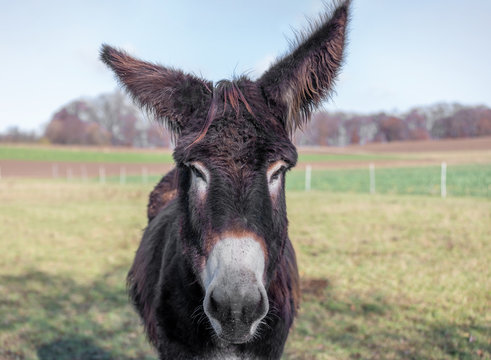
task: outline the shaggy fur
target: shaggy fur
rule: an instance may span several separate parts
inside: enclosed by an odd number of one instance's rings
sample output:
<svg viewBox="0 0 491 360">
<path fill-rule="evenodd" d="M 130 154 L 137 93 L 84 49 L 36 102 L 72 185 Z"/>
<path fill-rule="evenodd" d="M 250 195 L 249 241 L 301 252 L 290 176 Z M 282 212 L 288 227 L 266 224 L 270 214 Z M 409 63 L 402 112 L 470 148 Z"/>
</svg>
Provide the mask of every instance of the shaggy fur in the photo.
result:
<svg viewBox="0 0 491 360">
<path fill-rule="evenodd" d="M 128 276 L 128 284 L 130 296 L 143 321 L 148 338 L 158 351 L 160 359 L 279 359 L 298 307 L 299 297 L 299 282 L 294 250 L 288 237 L 284 182 L 284 173 L 296 164 L 297 153 L 290 139 L 293 130 L 307 120 L 310 113 L 329 94 L 342 61 L 348 15 L 349 1 L 337 2 L 337 7 L 308 33 L 303 36 L 292 52 L 281 59 L 256 82 L 244 77 L 215 84 L 182 72 L 139 60 L 104 44 L 100 57 L 116 74 L 119 80 L 136 102 L 169 127 L 177 137 L 174 155 L 176 167 L 160 181 L 150 195 L 148 207 L 148 223 Z M 203 310 L 204 288 L 199 276 L 212 249 L 225 233 L 254 233 L 266 255 L 264 282 L 270 309 L 252 340 L 238 344 L 229 343 L 215 334 Z M 193 167 L 189 164 L 198 161 L 211 173 L 205 197 L 199 197 L 192 189 Z M 266 173 L 269 165 L 281 160 L 285 165 L 277 175 L 281 177 L 280 193 L 272 197 L 269 192 Z"/>
</svg>

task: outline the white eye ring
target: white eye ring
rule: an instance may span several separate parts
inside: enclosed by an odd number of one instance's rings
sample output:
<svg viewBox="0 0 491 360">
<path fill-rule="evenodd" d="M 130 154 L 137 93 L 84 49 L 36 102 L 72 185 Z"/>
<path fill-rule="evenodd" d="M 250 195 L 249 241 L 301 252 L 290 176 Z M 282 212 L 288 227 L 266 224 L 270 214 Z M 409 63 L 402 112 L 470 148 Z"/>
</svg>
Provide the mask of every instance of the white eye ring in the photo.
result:
<svg viewBox="0 0 491 360">
<path fill-rule="evenodd" d="M 195 178 L 204 182 L 209 183 L 209 181 L 210 177 L 209 172 L 206 168 L 201 162 L 197 161 L 192 161 L 194 162 L 186 163 L 186 164 L 191 170 L 192 173 Z"/>
<path fill-rule="evenodd" d="M 199 169 L 195 166 L 193 165 L 189 165 L 190 168 L 192 172 L 194 177 L 199 180 L 202 181 L 207 182 L 206 177 L 206 176 L 203 171 Z"/>
<path fill-rule="evenodd" d="M 276 195 L 280 187 L 281 183 L 281 179 L 285 169 L 286 169 L 287 165 L 284 161 L 280 160 L 275 162 L 268 167 L 267 174 L 268 187 L 271 195 L 272 196 Z"/>
<path fill-rule="evenodd" d="M 197 191 L 200 196 L 204 196 L 206 193 L 210 179 L 210 173 L 202 163 L 198 161 L 194 161 L 186 164 L 190 169 L 192 174 L 193 184 Z"/>
</svg>

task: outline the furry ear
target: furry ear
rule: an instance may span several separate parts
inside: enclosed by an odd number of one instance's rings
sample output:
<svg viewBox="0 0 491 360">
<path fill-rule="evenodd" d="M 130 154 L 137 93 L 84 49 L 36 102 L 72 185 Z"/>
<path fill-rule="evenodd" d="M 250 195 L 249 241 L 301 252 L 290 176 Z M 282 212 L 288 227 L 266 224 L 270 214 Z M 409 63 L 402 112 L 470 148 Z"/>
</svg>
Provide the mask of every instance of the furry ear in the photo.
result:
<svg viewBox="0 0 491 360">
<path fill-rule="evenodd" d="M 293 51 L 282 58 L 267 71 L 262 76 L 258 81 L 270 103 L 281 106 L 284 110 L 283 117 L 283 124 L 290 134 L 309 120 L 311 112 L 329 95 L 343 59 L 343 50 L 345 45 L 346 31 L 349 15 L 350 0 L 336 1 L 337 5 L 329 14 L 325 14 L 320 21 L 312 24 L 310 32 L 297 37 L 296 47 Z"/>
<path fill-rule="evenodd" d="M 104 44 L 101 49 L 101 60 L 109 66 L 116 74 L 120 82 L 139 105 L 165 124 L 174 134 L 179 134 L 195 111 L 202 109 L 211 101 L 213 84 L 192 75 L 186 74 L 181 71 L 142 61 L 132 57 L 121 51 Z"/>
</svg>

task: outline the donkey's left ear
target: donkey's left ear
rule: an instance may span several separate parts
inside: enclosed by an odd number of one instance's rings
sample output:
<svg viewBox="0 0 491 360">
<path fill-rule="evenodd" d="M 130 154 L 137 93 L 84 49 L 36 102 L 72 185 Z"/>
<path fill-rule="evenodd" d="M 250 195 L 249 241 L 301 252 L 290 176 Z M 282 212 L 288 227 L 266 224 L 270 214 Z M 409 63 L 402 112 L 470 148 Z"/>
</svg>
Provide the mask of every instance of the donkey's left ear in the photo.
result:
<svg viewBox="0 0 491 360">
<path fill-rule="evenodd" d="M 109 66 L 116 74 L 120 82 L 137 103 L 149 112 L 176 134 L 180 133 L 188 124 L 187 123 L 192 117 L 193 113 L 208 106 L 212 96 L 212 83 L 178 70 L 140 60 L 129 55 L 125 52 L 103 44 L 101 51 L 101 60 Z"/>
<path fill-rule="evenodd" d="M 349 17 L 350 0 L 341 1 L 337 0 L 337 5 L 329 15 L 325 15 L 320 23 L 312 25 L 312 30 L 307 36 L 301 35 L 299 43 L 293 51 L 281 59 L 262 75 L 258 82 L 262 88 L 269 103 L 273 105 L 278 105 L 284 109 L 283 124 L 287 130 L 291 134 L 304 123 L 308 121 L 311 113 L 322 101 L 328 97 L 343 60 L 343 51 L 345 46 L 346 30 Z"/>
</svg>

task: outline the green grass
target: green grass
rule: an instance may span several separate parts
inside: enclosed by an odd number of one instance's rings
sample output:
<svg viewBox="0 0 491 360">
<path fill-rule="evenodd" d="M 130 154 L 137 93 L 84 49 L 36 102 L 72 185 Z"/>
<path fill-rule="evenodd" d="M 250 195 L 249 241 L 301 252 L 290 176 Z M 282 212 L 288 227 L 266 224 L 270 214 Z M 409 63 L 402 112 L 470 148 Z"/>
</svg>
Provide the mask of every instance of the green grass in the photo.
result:
<svg viewBox="0 0 491 360">
<path fill-rule="evenodd" d="M 431 195 L 440 196 L 441 167 L 437 166 L 429 166 L 425 167 L 395 168 L 376 168 L 375 175 L 376 192 L 384 194 Z M 465 165 L 447 166 L 447 196 L 464 196 L 491 197 L 491 164 L 484 164 L 480 165 Z M 315 190 L 337 192 L 369 193 L 370 184 L 368 168 L 362 169 L 318 170 L 313 170 L 311 188 Z M 305 188 L 305 171 L 294 170 L 287 175 L 287 189 L 294 190 L 301 190 Z"/>
<path fill-rule="evenodd" d="M 435 197 L 353 194 L 312 191 L 308 193 L 290 191 L 288 195 L 290 234 L 297 252 L 303 290 L 300 312 L 286 346 L 285 359 L 489 359 L 491 355 L 491 267 L 491 202 L 476 198 L 449 198 L 444 201 Z M 0 186 L 0 359 L 64 360 L 120 359 L 125 360 L 156 359 L 154 352 L 146 342 L 137 316 L 129 305 L 125 291 L 125 277 L 145 225 L 145 206 L 151 185 L 132 185 L 50 182 L 2 180 Z"/>
<path fill-rule="evenodd" d="M 62 162 L 85 162 L 108 163 L 173 163 L 171 152 L 163 150 L 160 152 L 131 151 L 100 149 L 89 148 L 85 149 L 78 148 L 42 147 L 21 147 L 0 145 L 0 159 L 39 161 Z"/>
<path fill-rule="evenodd" d="M 81 147 L 75 148 L 71 147 L 61 148 L 63 147 L 38 146 L 34 147 L 24 146 L 16 146 L 0 145 L 0 159 L 61 162 L 78 162 L 123 163 L 172 163 L 173 161 L 171 154 L 167 149 L 160 152 L 112 150 L 107 148 L 99 150 L 92 148 L 85 148 Z M 392 160 L 401 159 L 401 156 L 382 154 L 317 154 L 313 153 L 307 154 L 301 153 L 299 156 L 299 162 L 367 162 L 381 160 Z"/>
<path fill-rule="evenodd" d="M 287 351 L 291 359 L 313 358 L 318 359 L 477 359 L 479 353 L 484 353 L 484 358 L 491 357 L 491 315 L 489 311 L 491 280 L 491 244 L 489 240 L 491 232 L 491 204 L 484 200 L 423 198 L 385 195 L 380 196 L 314 193 L 307 195 L 297 193 L 290 194 L 288 205 L 292 221 L 290 233 L 296 247 L 303 281 L 327 280 L 327 284 L 320 288 L 310 286 L 303 290 L 303 303 L 298 321 Z"/>
</svg>

